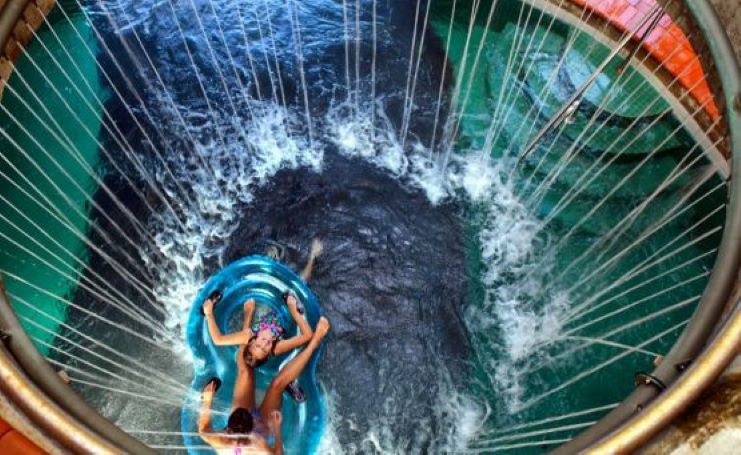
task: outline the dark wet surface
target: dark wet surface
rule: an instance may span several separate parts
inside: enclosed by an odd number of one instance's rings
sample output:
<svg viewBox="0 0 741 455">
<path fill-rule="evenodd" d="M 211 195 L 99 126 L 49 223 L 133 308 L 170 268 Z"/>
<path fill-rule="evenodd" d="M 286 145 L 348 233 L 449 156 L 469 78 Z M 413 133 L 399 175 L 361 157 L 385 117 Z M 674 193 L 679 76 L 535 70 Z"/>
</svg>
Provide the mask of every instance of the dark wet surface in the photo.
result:
<svg viewBox="0 0 741 455">
<path fill-rule="evenodd" d="M 395 181 L 367 163 L 337 157 L 330 159 L 322 174 L 291 171 L 280 171 L 270 184 L 259 191 L 235 235 L 241 242 L 232 244 L 226 254 L 227 262 L 252 252 L 246 245 L 254 245 L 265 239 L 275 239 L 301 249 L 288 248 L 288 263 L 300 270 L 313 237 L 324 239 L 325 251 L 318 261 L 311 283 L 326 315 L 333 324 L 333 330 L 319 366 L 319 375 L 325 385 L 337 395 L 337 408 L 343 417 L 354 420 L 357 428 L 340 428 L 342 440 L 353 441 L 367 432 L 369 420 L 376 423 L 381 415 L 401 434 L 409 436 L 422 419 L 431 415 L 438 398 L 441 374 L 446 372 L 459 379 L 465 375 L 462 360 L 468 358 L 470 348 L 459 313 L 467 290 L 461 228 L 453 206 L 431 207 L 423 194 L 399 188 Z M 392 399 L 395 414 L 389 415 L 387 399 Z"/>
</svg>

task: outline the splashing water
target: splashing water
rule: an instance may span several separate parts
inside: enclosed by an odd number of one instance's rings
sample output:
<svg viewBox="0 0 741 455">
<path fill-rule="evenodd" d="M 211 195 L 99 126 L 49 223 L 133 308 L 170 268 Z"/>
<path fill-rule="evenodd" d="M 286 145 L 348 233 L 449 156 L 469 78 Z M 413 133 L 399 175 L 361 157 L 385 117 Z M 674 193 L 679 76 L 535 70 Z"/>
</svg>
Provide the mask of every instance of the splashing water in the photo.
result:
<svg viewBox="0 0 741 455">
<path fill-rule="evenodd" d="M 221 263 L 227 241 L 237 226 L 241 214 L 235 209 L 251 202 L 253 187 L 263 185 L 281 169 L 305 167 L 314 171 L 320 170 L 322 158 L 321 151 L 311 148 L 303 137 L 290 135 L 291 125 L 298 121 L 295 115 L 275 105 L 255 107 L 262 114 L 250 121 L 247 140 L 250 145 L 250 153 L 221 147 L 214 143 L 200 146 L 218 180 L 213 182 L 196 160 L 171 162 L 181 180 L 190 184 L 189 193 L 194 196 L 196 206 L 186 211 L 188 232 L 182 232 L 173 219 L 155 220 L 151 230 L 157 233 L 157 244 L 161 253 L 170 260 L 172 267 L 157 279 L 156 293 L 167 312 L 166 326 L 172 331 L 168 338 L 175 341 L 173 348 L 184 355 L 187 351 L 183 344 L 188 310 L 199 289 L 208 277 L 204 275 L 204 264 L 214 259 Z M 152 268 L 151 272 L 156 276 L 162 273 L 162 268 Z M 142 258 L 149 258 L 149 252 L 142 251 Z M 175 217 L 171 212 L 164 216 Z"/>
</svg>

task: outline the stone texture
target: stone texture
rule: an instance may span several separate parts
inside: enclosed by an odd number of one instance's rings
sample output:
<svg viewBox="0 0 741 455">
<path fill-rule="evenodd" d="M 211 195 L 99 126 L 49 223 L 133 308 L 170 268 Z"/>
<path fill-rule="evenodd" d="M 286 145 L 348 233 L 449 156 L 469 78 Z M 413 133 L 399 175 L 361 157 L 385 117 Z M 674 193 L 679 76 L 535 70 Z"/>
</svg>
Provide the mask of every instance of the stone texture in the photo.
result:
<svg viewBox="0 0 741 455">
<path fill-rule="evenodd" d="M 741 2 L 738 0 L 710 0 L 710 2 L 715 8 L 723 25 L 725 30 L 731 41 L 738 61 L 741 62 Z"/>
<path fill-rule="evenodd" d="M 649 455 L 672 454 L 672 455 L 705 454 L 719 455 L 739 453 L 738 448 L 741 443 L 741 357 L 738 357 L 720 380 L 707 391 L 669 428 L 662 433 L 649 445 L 642 452 Z"/>
</svg>

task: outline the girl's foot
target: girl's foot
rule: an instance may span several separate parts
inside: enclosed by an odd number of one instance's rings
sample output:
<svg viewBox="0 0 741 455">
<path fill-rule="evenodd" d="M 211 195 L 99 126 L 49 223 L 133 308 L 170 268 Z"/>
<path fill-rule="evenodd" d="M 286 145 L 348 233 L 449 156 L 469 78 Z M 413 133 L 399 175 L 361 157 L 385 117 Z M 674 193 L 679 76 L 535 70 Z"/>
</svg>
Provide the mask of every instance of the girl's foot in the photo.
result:
<svg viewBox="0 0 741 455">
<path fill-rule="evenodd" d="M 265 251 L 265 255 L 269 258 L 274 260 L 279 261 L 280 255 L 280 253 L 277 247 L 271 245 L 267 247 Z"/>
<path fill-rule="evenodd" d="M 305 394 L 299 385 L 297 380 L 292 381 L 286 389 L 286 390 L 293 399 L 298 403 L 303 403 L 306 399 Z"/>
<path fill-rule="evenodd" d="M 330 324 L 326 317 L 321 317 L 317 324 L 313 337 L 319 341 L 323 339 L 330 330 Z"/>
<path fill-rule="evenodd" d="M 275 241 L 271 240 L 266 240 L 267 247 L 265 249 L 265 256 L 276 261 L 282 261 L 285 256 L 285 247 L 281 244 Z"/>
<path fill-rule="evenodd" d="M 218 377 L 212 377 L 207 383 L 204 388 L 202 392 L 202 397 L 213 396 L 217 392 L 220 387 L 222 383 Z"/>
<path fill-rule="evenodd" d="M 315 258 L 322 254 L 323 250 L 323 244 L 320 239 L 316 238 L 314 239 L 313 239 L 310 251 L 310 258 Z"/>
</svg>

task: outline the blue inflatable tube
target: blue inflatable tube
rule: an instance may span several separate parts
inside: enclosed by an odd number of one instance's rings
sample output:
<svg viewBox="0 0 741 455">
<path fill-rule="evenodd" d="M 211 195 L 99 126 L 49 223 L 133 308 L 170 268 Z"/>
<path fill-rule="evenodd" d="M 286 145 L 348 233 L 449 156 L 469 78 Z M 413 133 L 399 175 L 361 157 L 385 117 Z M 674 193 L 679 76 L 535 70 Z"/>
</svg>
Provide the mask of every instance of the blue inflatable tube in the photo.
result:
<svg viewBox="0 0 741 455">
<path fill-rule="evenodd" d="M 300 333 L 281 297 L 288 290 L 293 291 L 304 305 L 304 315 L 312 327 L 316 327 L 321 314 L 317 299 L 302 279 L 292 270 L 279 262 L 260 256 L 250 256 L 234 262 L 211 277 L 198 294 L 190 312 L 187 329 L 187 342 L 194 359 L 194 377 L 191 387 L 192 392 L 183 405 L 181 416 L 181 429 L 184 434 L 184 443 L 192 454 L 203 453 L 204 443 L 196 434 L 201 391 L 209 379 L 216 376 L 221 379 L 222 385 L 215 397 L 212 409 L 212 426 L 217 432 L 226 426 L 236 375 L 236 360 L 237 346 L 217 346 L 212 343 L 201 308 L 207 296 L 217 289 L 223 293 L 223 297 L 214 310 L 215 319 L 223 334 L 241 330 L 243 322 L 243 303 L 252 297 L 257 302 L 255 317 L 269 308 L 275 310 L 286 332 L 285 338 Z M 311 454 L 316 452 L 323 432 L 326 419 L 323 400 L 316 379 L 316 365 L 321 348 L 312 357 L 299 379 L 299 384 L 307 397 L 304 403 L 296 403 L 288 394 L 284 392 L 282 409 L 283 419 L 282 432 L 286 454 Z M 268 385 L 282 365 L 294 355 L 296 351 L 279 356 L 275 356 L 256 370 L 256 400 L 259 404 Z"/>
</svg>

